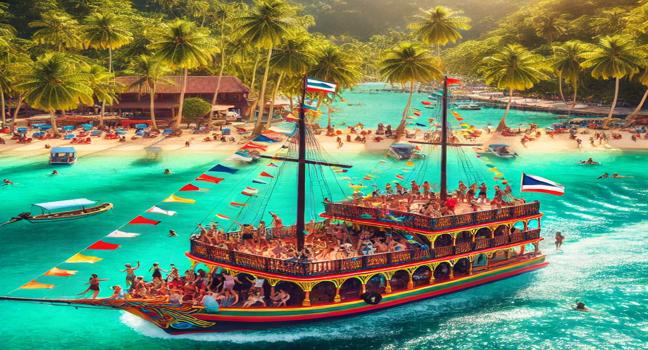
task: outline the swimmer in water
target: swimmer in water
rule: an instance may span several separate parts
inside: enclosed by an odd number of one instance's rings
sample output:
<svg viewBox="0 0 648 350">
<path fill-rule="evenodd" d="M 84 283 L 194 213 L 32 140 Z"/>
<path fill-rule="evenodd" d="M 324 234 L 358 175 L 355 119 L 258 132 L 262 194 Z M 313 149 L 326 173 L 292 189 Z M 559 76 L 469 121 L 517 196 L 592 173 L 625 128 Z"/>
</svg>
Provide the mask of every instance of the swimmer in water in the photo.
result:
<svg viewBox="0 0 648 350">
<path fill-rule="evenodd" d="M 51 175 L 57 175 L 60 173 L 56 170 L 53 170 L 51 173 Z"/>
<path fill-rule="evenodd" d="M 177 232 L 176 234 L 175 230 L 170 229 L 169 232 L 168 236 L 171 237 L 177 237 Z"/>
<path fill-rule="evenodd" d="M 585 305 L 583 302 L 577 301 L 575 306 L 574 307 L 575 310 L 577 311 L 586 312 L 590 311 Z"/>
<path fill-rule="evenodd" d="M 171 170 L 167 168 L 167 169 L 164 170 L 164 174 L 166 175 L 170 175 L 171 174 Z"/>
<path fill-rule="evenodd" d="M 591 157 L 586 160 L 580 162 L 580 164 L 589 165 L 598 165 L 599 163 L 595 161 L 594 162 Z"/>
<path fill-rule="evenodd" d="M 621 178 L 626 178 L 630 176 L 624 176 L 617 173 L 613 173 L 612 176 L 612 178 L 618 179 Z"/>
<path fill-rule="evenodd" d="M 5 186 L 8 185 L 12 185 L 14 184 L 11 180 L 7 179 L 3 179 L 3 183 Z"/>
<path fill-rule="evenodd" d="M 597 178 L 599 179 L 605 179 L 609 178 L 609 174 L 607 172 L 605 173 L 604 173 Z"/>
</svg>

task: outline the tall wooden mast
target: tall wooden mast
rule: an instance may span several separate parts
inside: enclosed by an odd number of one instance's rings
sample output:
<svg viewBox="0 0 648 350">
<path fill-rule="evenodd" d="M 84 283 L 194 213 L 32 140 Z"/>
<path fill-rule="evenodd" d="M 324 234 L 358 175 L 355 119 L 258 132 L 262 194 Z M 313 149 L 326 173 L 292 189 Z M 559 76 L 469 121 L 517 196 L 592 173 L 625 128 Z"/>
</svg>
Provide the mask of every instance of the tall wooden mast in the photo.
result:
<svg viewBox="0 0 648 350">
<path fill-rule="evenodd" d="M 445 75 L 443 82 L 442 110 L 441 133 L 441 158 L 440 165 L 441 163 L 440 176 L 440 199 L 442 204 L 446 202 L 447 196 L 447 134 L 448 130 L 447 125 L 447 111 L 448 79 Z"/>
<path fill-rule="evenodd" d="M 297 209 L 296 230 L 297 248 L 298 252 L 302 252 L 304 248 L 305 212 L 305 186 L 306 144 L 306 134 L 305 113 L 304 109 L 307 81 L 306 75 L 303 79 L 303 87 L 301 100 L 300 102 L 298 128 L 299 145 L 298 150 L 298 177 L 297 200 Z"/>
</svg>

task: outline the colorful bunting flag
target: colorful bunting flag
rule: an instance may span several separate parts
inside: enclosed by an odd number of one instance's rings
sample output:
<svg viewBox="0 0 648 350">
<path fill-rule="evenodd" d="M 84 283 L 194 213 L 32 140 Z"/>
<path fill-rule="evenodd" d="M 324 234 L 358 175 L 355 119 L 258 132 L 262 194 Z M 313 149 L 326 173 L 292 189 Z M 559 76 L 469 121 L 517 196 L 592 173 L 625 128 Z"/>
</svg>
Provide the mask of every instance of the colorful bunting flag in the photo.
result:
<svg viewBox="0 0 648 350">
<path fill-rule="evenodd" d="M 230 202 L 230 205 L 234 207 L 243 207 L 247 206 L 247 204 L 238 202 Z"/>
<path fill-rule="evenodd" d="M 255 179 L 254 178 L 253 183 L 260 184 L 267 184 L 269 183 L 259 179 Z"/>
<path fill-rule="evenodd" d="M 163 202 L 183 203 L 186 204 L 194 204 L 196 201 L 197 200 L 185 198 L 177 196 L 173 194 L 170 195 L 170 196 L 163 200 Z"/>
<path fill-rule="evenodd" d="M 130 221 L 129 224 L 141 224 L 156 225 L 160 223 L 160 221 L 149 219 L 142 216 L 137 216 L 137 217 Z"/>
<path fill-rule="evenodd" d="M 395 176 L 397 177 L 395 178 L 401 179 L 399 180 L 404 180 L 404 176 L 399 174 Z"/>
<path fill-rule="evenodd" d="M 267 164 L 267 166 L 272 167 L 277 167 L 279 166 L 275 164 L 271 162 L 272 163 Z"/>
<path fill-rule="evenodd" d="M 198 187 L 192 184 L 188 184 L 184 186 L 178 191 L 199 191 L 202 190 Z"/>
<path fill-rule="evenodd" d="M 253 196 L 258 194 L 258 189 L 253 188 L 248 186 L 241 192 L 244 195 L 249 196 Z"/>
<path fill-rule="evenodd" d="M 48 271 L 43 275 L 45 276 L 49 276 L 66 277 L 75 275 L 78 271 L 74 270 L 70 270 L 60 269 L 56 267 L 54 267 Z"/>
<path fill-rule="evenodd" d="M 229 220 L 230 218 L 231 217 L 221 214 L 216 214 L 216 218 L 217 217 L 224 220 Z"/>
<path fill-rule="evenodd" d="M 200 181 L 215 183 L 217 184 L 224 180 L 223 178 L 220 178 L 212 176 L 205 174 L 201 174 L 200 176 L 195 179 L 195 180 Z"/>
<path fill-rule="evenodd" d="M 163 209 L 156 206 L 154 206 L 149 209 L 145 212 L 151 213 L 155 213 L 170 216 L 174 216 L 178 213 L 176 211 L 166 210 Z"/>
<path fill-rule="evenodd" d="M 29 282 L 20 287 L 20 289 L 51 289 L 55 287 L 55 285 L 53 284 L 47 284 L 39 282 L 33 280 Z"/>
<path fill-rule="evenodd" d="M 223 172 L 233 174 L 237 172 L 239 170 L 237 169 L 218 164 L 210 169 L 209 171 L 216 172 Z"/>
<path fill-rule="evenodd" d="M 92 250 L 114 250 L 120 247 L 120 245 L 106 242 L 99 240 L 88 247 L 85 249 Z"/>
<path fill-rule="evenodd" d="M 274 176 L 264 171 L 262 172 L 261 172 L 259 176 L 264 177 L 274 178 Z"/>
<path fill-rule="evenodd" d="M 94 256 L 90 256 L 84 255 L 80 253 L 78 253 L 64 261 L 67 263 L 90 263 L 92 264 L 100 261 L 104 259 Z"/>
<path fill-rule="evenodd" d="M 137 233 L 130 233 L 117 230 L 115 230 L 106 236 L 106 237 L 113 238 L 133 238 L 139 236 L 139 234 Z"/>
</svg>

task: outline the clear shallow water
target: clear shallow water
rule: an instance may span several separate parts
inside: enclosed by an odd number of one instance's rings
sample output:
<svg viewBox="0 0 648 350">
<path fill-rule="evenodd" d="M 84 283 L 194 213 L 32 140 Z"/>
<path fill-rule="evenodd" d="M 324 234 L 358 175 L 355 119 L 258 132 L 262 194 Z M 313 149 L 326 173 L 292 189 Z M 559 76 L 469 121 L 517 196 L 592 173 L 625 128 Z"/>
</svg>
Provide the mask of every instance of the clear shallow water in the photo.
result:
<svg viewBox="0 0 648 350">
<path fill-rule="evenodd" d="M 634 349 L 644 347 L 648 338 L 648 182 L 648 153 L 591 154 L 604 165 L 587 168 L 576 163 L 590 154 L 569 154 L 527 157 L 511 162 L 476 158 L 468 149 L 465 154 L 450 152 L 450 184 L 456 184 L 468 162 L 473 165 L 468 177 L 492 178 L 483 163 L 490 162 L 503 172 L 517 191 L 521 171 L 544 176 L 566 185 L 567 196 L 524 195 L 528 200 L 542 199 L 544 249 L 551 265 L 539 271 L 455 294 L 358 317 L 276 330 L 179 337 L 171 337 L 141 320 L 119 312 L 2 302 L 0 317 L 5 323 L 0 330 L 4 348 L 14 349 L 40 346 L 50 348 L 238 348 L 242 349 L 309 348 L 381 348 L 385 349 L 476 348 L 517 349 L 521 348 Z M 13 292 L 17 296 L 72 297 L 83 289 L 91 272 L 111 280 L 101 285 L 105 296 L 111 284 L 123 283 L 122 264 L 141 260 L 143 275 L 153 262 L 188 266 L 184 255 L 194 224 L 220 213 L 236 218 L 237 214 L 227 203 L 246 199 L 239 193 L 263 170 L 282 175 L 269 185 L 255 185 L 261 194 L 238 220 L 257 219 L 255 212 L 266 207 L 266 196 L 275 182 L 268 208 L 279 213 L 287 223 L 294 214 L 294 168 L 273 169 L 262 166 L 244 168 L 218 185 L 195 183 L 212 189 L 208 192 L 178 194 L 198 200 L 196 205 L 161 203 L 162 208 L 179 211 L 175 218 L 159 217 L 163 222 L 157 226 L 129 226 L 123 230 L 143 234 L 135 239 L 111 240 L 122 245 L 117 251 L 85 252 L 105 259 L 95 264 L 63 264 L 59 263 L 149 208 L 222 159 L 210 154 L 196 154 L 189 157 L 166 153 L 160 163 L 142 162 L 143 153 L 117 157 L 97 156 L 82 158 L 76 166 L 59 168 L 60 176 L 51 177 L 44 156 L 21 159 L 0 156 L 0 178 L 10 177 L 17 185 L 0 188 L 0 220 L 26 210 L 31 203 L 79 197 L 114 202 L 115 210 L 99 216 L 63 224 L 31 224 L 22 222 L 0 228 L 2 296 L 54 266 L 80 271 L 71 278 L 43 277 L 40 282 L 57 284 L 55 289 Z M 313 216 L 322 209 L 318 204 L 323 196 L 341 197 L 350 190 L 346 175 L 356 184 L 368 173 L 376 174 L 378 187 L 400 174 L 410 178 L 437 180 L 438 159 L 434 148 L 430 157 L 412 167 L 389 161 L 381 165 L 384 156 L 376 154 L 355 158 L 336 156 L 332 160 L 355 165 L 347 174 L 323 173 L 330 184 L 329 190 L 320 190 L 321 180 L 310 183 L 308 215 Z M 568 237 L 562 252 L 554 252 L 552 236 L 557 229 Z M 604 170 L 634 177 L 620 180 L 595 180 Z M 579 314 L 568 308 L 577 300 L 582 300 L 595 311 Z M 180 237 L 167 238 L 168 229 L 175 229 Z M 175 171 L 170 177 L 161 174 L 165 167 Z"/>
</svg>

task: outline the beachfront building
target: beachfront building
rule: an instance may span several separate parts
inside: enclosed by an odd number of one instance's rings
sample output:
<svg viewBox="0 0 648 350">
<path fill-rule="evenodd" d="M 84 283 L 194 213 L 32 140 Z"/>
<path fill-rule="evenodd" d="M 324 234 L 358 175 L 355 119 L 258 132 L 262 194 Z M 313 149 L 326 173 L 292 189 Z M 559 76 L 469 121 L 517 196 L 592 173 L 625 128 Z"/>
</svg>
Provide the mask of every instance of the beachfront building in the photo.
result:
<svg viewBox="0 0 648 350">
<path fill-rule="evenodd" d="M 119 102 L 109 107 L 110 111 L 126 116 L 130 116 L 140 120 L 150 118 L 150 94 L 148 86 L 134 84 L 138 78 L 134 76 L 123 76 L 117 78 L 117 82 L 125 87 L 118 97 Z M 213 106 L 214 110 L 223 113 L 230 111 L 244 116 L 248 107 L 247 97 L 250 89 L 234 76 L 222 76 L 216 105 Z M 168 82 L 162 82 L 156 87 L 155 104 L 155 114 L 157 118 L 166 119 L 176 115 L 179 104 L 179 99 L 182 87 L 182 76 L 171 76 L 163 79 Z M 188 76 L 185 98 L 194 97 L 199 97 L 207 101 L 211 102 L 218 85 L 218 76 Z"/>
</svg>

